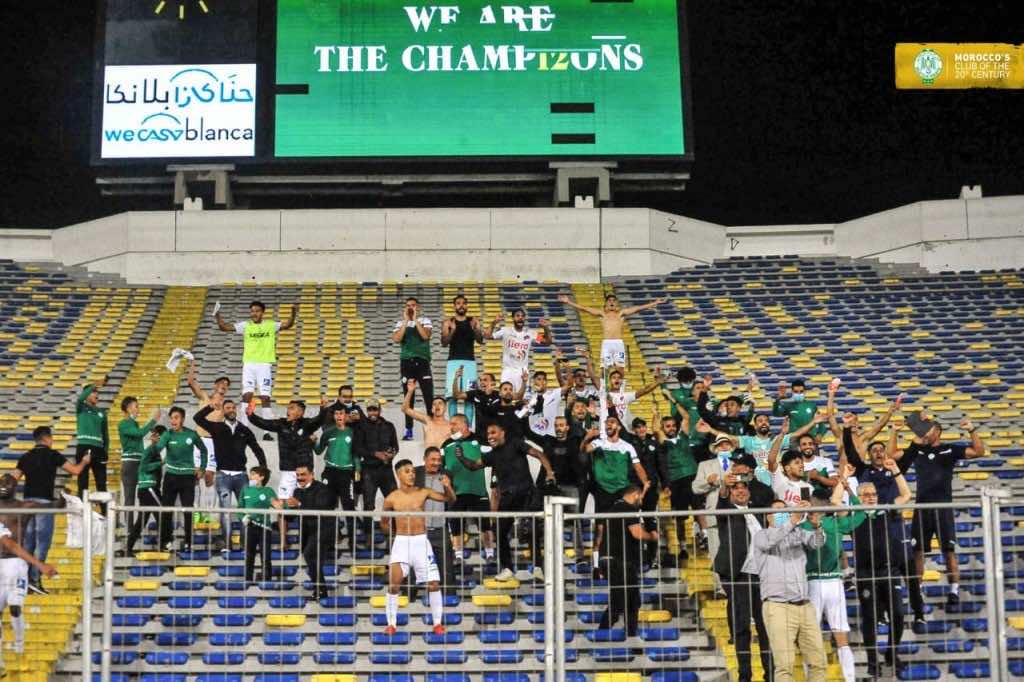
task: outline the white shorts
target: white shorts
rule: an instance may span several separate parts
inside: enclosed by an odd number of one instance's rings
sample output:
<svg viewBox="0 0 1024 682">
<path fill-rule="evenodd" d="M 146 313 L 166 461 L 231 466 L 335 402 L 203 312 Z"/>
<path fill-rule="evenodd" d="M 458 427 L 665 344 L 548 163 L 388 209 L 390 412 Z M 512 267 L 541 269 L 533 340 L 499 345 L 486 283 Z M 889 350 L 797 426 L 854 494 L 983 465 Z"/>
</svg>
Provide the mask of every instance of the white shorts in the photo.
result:
<svg viewBox="0 0 1024 682">
<path fill-rule="evenodd" d="M 605 368 L 612 367 L 626 367 L 626 352 L 623 340 L 619 339 L 604 339 L 601 345 L 601 366 Z"/>
<path fill-rule="evenodd" d="M 508 382 L 512 384 L 514 392 L 518 392 L 522 386 L 522 369 L 520 368 L 503 367 L 499 384 L 506 382 Z"/>
<path fill-rule="evenodd" d="M 278 498 L 284 500 L 292 497 L 297 484 L 297 478 L 294 471 L 282 471 L 280 474 L 279 484 L 277 490 Z"/>
<path fill-rule="evenodd" d="M 249 393 L 259 396 L 271 397 L 272 389 L 272 364 L 266 363 L 244 363 L 242 375 L 242 391 L 243 395 Z"/>
<path fill-rule="evenodd" d="M 216 463 L 213 439 L 208 437 L 200 437 L 207 450 L 207 462 L 205 470 L 210 471 L 216 471 Z M 197 447 L 194 450 L 194 465 L 196 468 L 200 468 L 201 460 L 201 454 Z"/>
<path fill-rule="evenodd" d="M 823 612 L 832 632 L 850 632 L 847 616 L 847 604 L 842 579 L 826 579 L 824 580 L 808 580 L 809 598 L 816 611 L 819 623 Z"/>
<path fill-rule="evenodd" d="M 23 606 L 26 594 L 28 579 L 28 564 L 22 559 L 14 557 L 0 559 L 0 610 L 5 606 Z"/>
<path fill-rule="evenodd" d="M 401 564 L 403 578 L 408 575 L 410 566 L 414 569 L 417 583 L 428 582 L 440 582 L 440 574 L 434 554 L 426 534 L 412 536 L 404 535 L 397 535 L 392 543 L 389 564 Z"/>
</svg>

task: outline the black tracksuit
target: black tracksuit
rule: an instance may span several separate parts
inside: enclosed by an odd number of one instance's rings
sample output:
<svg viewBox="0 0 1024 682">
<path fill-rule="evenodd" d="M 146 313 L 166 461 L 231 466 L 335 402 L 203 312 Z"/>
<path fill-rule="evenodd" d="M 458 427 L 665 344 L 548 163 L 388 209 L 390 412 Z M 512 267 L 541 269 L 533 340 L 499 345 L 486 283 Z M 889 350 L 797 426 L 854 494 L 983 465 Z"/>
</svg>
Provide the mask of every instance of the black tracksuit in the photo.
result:
<svg viewBox="0 0 1024 682">
<path fill-rule="evenodd" d="M 218 471 L 247 471 L 247 463 L 246 448 L 251 449 L 261 467 L 267 467 L 267 462 L 264 452 L 250 429 L 243 424 L 236 422 L 234 430 L 225 422 L 216 422 L 208 420 L 208 416 L 213 410 L 213 406 L 207 406 L 196 413 L 193 418 L 197 426 L 202 428 L 209 432 L 214 444 L 214 454 Z"/>
<path fill-rule="evenodd" d="M 249 417 L 252 424 L 262 429 L 275 433 L 279 435 L 279 471 L 294 471 L 299 464 L 306 464 L 313 467 L 313 442 L 310 437 L 319 429 L 319 418 L 301 418 L 295 421 L 290 421 L 286 418 L 266 419 L 254 414 Z"/>
</svg>

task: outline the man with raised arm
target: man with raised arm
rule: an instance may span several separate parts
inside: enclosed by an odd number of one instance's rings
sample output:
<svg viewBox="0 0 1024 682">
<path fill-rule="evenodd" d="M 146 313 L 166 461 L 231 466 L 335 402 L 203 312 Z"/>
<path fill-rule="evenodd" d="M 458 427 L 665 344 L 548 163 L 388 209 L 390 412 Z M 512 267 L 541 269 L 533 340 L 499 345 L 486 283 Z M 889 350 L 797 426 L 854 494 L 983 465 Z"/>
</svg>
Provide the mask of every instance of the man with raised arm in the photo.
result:
<svg viewBox="0 0 1024 682">
<path fill-rule="evenodd" d="M 770 415 L 762 413 L 754 417 L 754 435 L 736 435 L 719 430 L 702 421 L 698 423 L 697 430 L 702 433 L 709 433 L 716 438 L 724 436 L 730 439 L 734 446 L 753 456 L 757 464 L 755 475 L 759 481 L 767 485 L 772 486 L 771 473 L 767 467 L 768 457 L 774 439 L 771 435 Z M 780 447 L 783 451 L 788 450 L 794 439 L 799 439 L 817 425 L 825 417 L 816 416 L 816 418 L 791 434 L 783 433 Z"/>
<path fill-rule="evenodd" d="M 981 458 L 986 454 L 986 447 L 978 433 L 978 429 L 968 417 L 961 418 L 959 425 L 961 430 L 968 433 L 970 443 L 943 443 L 941 425 L 936 421 L 923 418 L 922 413 L 915 413 L 912 420 L 917 428 L 910 445 L 904 450 L 893 455 L 903 473 L 914 465 L 916 476 L 916 503 L 952 503 L 952 481 L 956 465 L 959 460 Z M 920 581 L 924 568 L 924 554 L 931 546 L 932 538 L 937 537 L 947 566 L 950 591 L 947 596 L 947 604 L 953 606 L 959 604 L 959 567 L 956 552 L 957 545 L 953 509 L 948 509 L 915 510 L 911 528 L 911 543 L 914 548 L 915 579 Z M 923 618 L 923 608 L 919 591 L 910 589 L 910 598 L 916 621 Z"/>
<path fill-rule="evenodd" d="M 16 653 L 22 654 L 24 650 L 25 620 L 22 611 L 28 585 L 29 563 L 24 558 L 7 554 L 0 548 L 0 615 L 7 605 L 10 609 L 15 638 L 13 648 Z M 41 502 L 16 500 L 17 479 L 9 473 L 0 476 L 0 526 L 4 526 L 10 530 L 14 541 L 21 545 L 25 529 L 33 515 L 16 514 L 14 510 L 30 508 L 61 508 L 65 506 L 63 497 L 55 501 Z M 2 627 L 0 627 L 0 649 L 2 649 Z"/>
<path fill-rule="evenodd" d="M 794 432 L 813 420 L 818 411 L 818 404 L 805 398 L 806 385 L 804 379 L 794 379 L 789 387 L 785 382 L 780 382 L 777 397 L 773 403 L 772 415 L 776 417 L 787 417 L 789 432 Z M 823 424 L 818 424 L 810 433 L 816 440 L 820 439 L 828 428 Z"/>
<path fill-rule="evenodd" d="M 27 501 L 48 505 L 54 498 L 57 469 L 62 470 L 73 476 L 77 476 L 89 466 L 91 458 L 87 453 L 78 464 L 72 464 L 60 453 L 53 449 L 52 429 L 48 426 L 38 426 L 33 431 L 34 447 L 22 455 L 12 473 L 16 480 L 24 480 L 23 498 Z M 42 562 L 46 561 L 54 533 L 55 516 L 50 515 L 33 515 L 28 518 L 25 527 L 25 548 Z M 32 566 L 30 571 L 28 588 L 35 592 L 46 594 L 37 570 Z"/>
<path fill-rule="evenodd" d="M 250 319 L 239 321 L 232 325 L 225 322 L 219 312 L 219 302 L 215 308 L 215 319 L 221 331 L 243 335 L 242 401 L 249 404 L 254 395 L 258 395 L 262 406 L 260 416 L 268 420 L 274 418 L 270 403 L 273 385 L 273 366 L 276 362 L 276 341 L 278 332 L 288 330 L 294 326 L 296 317 L 296 306 L 292 305 L 289 317 L 284 323 L 264 319 L 266 308 L 265 304 L 257 299 L 249 304 Z M 263 440 L 274 440 L 269 433 L 264 433 Z"/>
<path fill-rule="evenodd" d="M 594 384 L 602 391 L 602 398 L 608 414 L 617 416 L 621 423 L 629 423 L 632 418 L 629 406 L 637 400 L 659 388 L 666 382 L 669 376 L 661 374 L 660 368 L 655 368 L 653 381 L 634 391 L 624 391 L 625 376 L 623 370 L 616 368 L 611 370 L 608 374 L 607 385 L 604 385 L 596 371 L 589 354 L 585 348 L 577 348 L 577 352 L 586 360 L 588 371 Z"/>
<path fill-rule="evenodd" d="M 609 414 L 604 421 L 604 437 L 601 439 L 601 431 L 595 427 L 588 432 L 581 446 L 583 451 L 592 457 L 593 465 L 595 508 L 597 514 L 607 513 L 630 484 L 629 471 L 631 467 L 641 482 L 641 497 L 647 493 L 650 483 L 636 451 L 631 444 L 621 437 L 624 430 L 618 417 Z M 604 522 L 598 521 L 592 556 L 595 576 L 604 575 L 599 563 L 604 533 Z"/>
<path fill-rule="evenodd" d="M 481 459 L 473 460 L 466 457 L 462 447 L 457 446 L 452 450 L 456 458 L 467 470 L 474 471 L 490 467 L 497 482 L 498 497 L 497 512 L 527 512 L 536 488 L 527 457 L 537 458 L 543 468 L 548 483 L 554 483 L 556 479 L 550 462 L 544 453 L 524 440 L 507 438 L 505 430 L 498 423 L 488 426 L 489 451 L 483 452 Z M 497 521 L 497 543 L 501 570 L 495 578 L 502 580 L 508 580 L 514 577 L 512 551 L 509 537 L 514 526 L 514 518 L 500 517 Z M 538 565 L 534 567 L 534 576 L 543 575 Z"/>
<path fill-rule="evenodd" d="M 479 387 L 464 390 L 460 387 L 465 385 L 462 379 L 462 368 L 457 368 L 450 388 L 452 396 L 455 401 L 464 401 L 467 406 L 473 405 L 474 419 L 470 420 L 467 414 L 467 419 L 480 442 L 486 442 L 487 427 L 494 421 L 494 409 L 501 401 L 499 391 L 493 374 L 485 372 L 479 375 Z"/>
<path fill-rule="evenodd" d="M 138 400 L 131 395 L 122 400 L 121 407 L 124 418 L 118 423 L 118 433 L 122 452 L 121 459 L 121 482 L 124 505 L 135 506 L 139 464 L 145 448 L 143 442 L 145 437 L 156 425 L 160 417 L 160 407 L 154 408 L 150 420 L 140 427 L 138 421 L 139 407 Z M 133 514 L 128 514 L 125 520 L 125 527 L 132 527 Z"/>
<path fill-rule="evenodd" d="M 107 411 L 99 407 L 99 391 L 106 382 L 106 378 L 84 386 L 76 401 L 76 443 L 75 462 L 80 463 L 88 456 L 90 460 L 77 476 L 79 496 L 88 488 L 89 470 L 92 470 L 97 491 L 107 491 L 106 477 L 109 446 L 108 420 Z"/>
<path fill-rule="evenodd" d="M 0 565 L 6 578 L 8 570 L 13 570 L 15 560 L 24 564 L 29 564 L 37 571 L 48 577 L 56 576 L 57 572 L 55 568 L 41 561 L 22 547 L 17 541 L 11 528 L 0 522 Z M 24 589 L 18 590 L 16 586 L 0 585 L 0 614 L 6 606 L 10 606 L 16 638 L 14 649 L 16 653 L 21 654 L 23 646 L 24 618 L 22 614 L 22 608 L 24 597 Z M 0 645 L 0 677 L 6 677 L 6 668 L 3 659 L 3 647 Z M 20 582 L 24 582 L 24 578 L 20 578 Z"/>
<path fill-rule="evenodd" d="M 772 487 L 776 497 L 788 506 L 796 506 L 802 501 L 809 501 L 812 495 L 813 487 L 805 480 L 803 455 L 798 451 L 790 449 L 783 453 L 780 460 L 779 455 L 783 438 L 789 429 L 789 418 L 783 420 L 782 429 L 775 439 L 769 452 L 768 463 L 768 468 L 772 475 Z"/>
<path fill-rule="evenodd" d="M 526 312 L 520 307 L 512 312 L 512 326 L 497 326 L 504 321 L 504 314 L 500 313 L 490 325 L 488 336 L 493 339 L 502 341 L 503 346 L 501 383 L 510 382 L 517 392 L 524 384 L 524 375 L 528 376 L 530 350 L 533 344 L 550 345 L 554 342 L 548 319 L 542 318 L 538 321 L 539 331 L 526 328 Z"/>
<path fill-rule="evenodd" d="M 420 516 L 381 517 L 381 525 L 385 533 L 391 534 L 393 525 L 394 536 L 389 559 L 389 583 L 386 598 L 386 610 L 387 626 L 384 633 L 390 636 L 396 634 L 400 588 L 411 567 L 415 574 L 417 582 L 427 582 L 428 596 L 435 635 L 443 635 L 445 631 L 443 624 L 443 596 L 440 590 L 440 573 L 435 556 L 427 535 L 425 518 Z M 395 474 L 400 486 L 384 499 L 383 511 L 409 512 L 424 511 L 427 500 L 443 503 L 454 503 L 457 497 L 446 474 L 442 474 L 440 479 L 445 491 L 443 494 L 434 490 L 415 486 L 416 472 L 411 461 L 404 459 L 395 464 Z"/>
<path fill-rule="evenodd" d="M 403 394 L 407 393 L 409 381 L 414 381 L 419 385 L 424 404 L 429 409 L 434 399 L 434 385 L 430 365 L 431 354 L 430 347 L 430 339 L 432 335 L 432 323 L 430 319 L 420 314 L 420 306 L 417 298 L 411 296 L 406 299 L 401 318 L 395 324 L 392 334 L 392 341 L 400 345 L 400 360 L 401 386 Z M 405 429 L 403 440 L 412 440 L 413 418 L 407 414 L 405 418 Z"/>
<path fill-rule="evenodd" d="M 203 428 L 210 438 L 216 457 L 212 470 L 208 461 L 205 474 L 207 486 L 214 484 L 220 508 L 225 510 L 235 506 L 239 503 L 243 489 L 248 485 L 246 448 L 251 449 L 260 467 L 266 467 L 266 457 L 252 430 L 237 420 L 237 404 L 220 393 L 215 393 L 193 417 L 198 429 Z M 219 551 L 230 545 L 231 535 L 231 515 L 225 512 L 221 512 L 221 537 L 215 540 L 214 548 Z"/>
<path fill-rule="evenodd" d="M 340 409 L 333 412 L 334 423 L 322 429 L 319 442 L 314 449 L 317 455 L 324 454 L 324 467 L 322 473 L 322 481 L 335 494 L 335 507 L 339 501 L 342 509 L 348 511 L 355 511 L 355 501 L 353 495 L 353 486 L 360 484 L 362 464 L 361 458 L 354 454 L 355 433 L 347 424 L 347 414 L 345 410 Z M 348 527 L 349 539 L 348 545 L 350 553 L 354 558 L 356 539 L 355 517 L 347 517 L 346 523 Z"/>
<path fill-rule="evenodd" d="M 457 500 L 447 508 L 453 512 L 474 512 L 480 515 L 477 521 L 481 535 L 482 557 L 487 563 L 494 559 L 494 541 L 493 518 L 486 516 L 490 509 L 485 473 L 481 470 L 472 470 L 465 468 L 455 455 L 456 448 L 460 448 L 464 457 L 474 461 L 481 461 L 483 444 L 469 428 L 467 416 L 456 414 L 450 421 L 451 436 L 441 447 L 444 459 L 444 470 L 450 473 Z M 450 520 L 453 546 L 456 553 L 461 559 L 466 525 L 466 519 L 461 517 Z"/>
<path fill-rule="evenodd" d="M 405 397 L 401 409 L 405 416 L 423 424 L 424 435 L 423 439 L 425 446 L 439 448 L 450 435 L 450 427 L 448 418 L 447 405 L 445 399 L 441 397 L 434 397 L 429 404 L 430 411 L 429 415 L 414 409 L 412 405 L 417 384 L 415 379 L 408 379 Z"/>
<path fill-rule="evenodd" d="M 666 302 L 667 298 L 659 298 L 642 305 L 620 308 L 617 297 L 613 294 L 606 294 L 603 309 L 599 309 L 578 304 L 566 295 L 559 295 L 559 301 L 579 311 L 601 318 L 603 331 L 603 338 L 601 348 L 601 368 L 608 368 L 617 367 L 625 369 L 627 362 L 623 330 L 626 317 L 640 311 L 652 309 Z"/>
<path fill-rule="evenodd" d="M 466 296 L 460 293 L 453 300 L 454 315 L 443 322 L 441 336 L 441 345 L 449 349 L 446 371 L 445 387 L 447 391 L 449 418 L 458 412 L 459 402 L 454 396 L 475 387 L 477 383 L 477 366 L 475 356 L 475 344 L 484 342 L 483 331 L 479 319 L 467 315 L 468 304 Z M 474 407 L 470 402 L 466 402 L 463 408 L 463 413 L 472 424 L 474 416 Z"/>
</svg>

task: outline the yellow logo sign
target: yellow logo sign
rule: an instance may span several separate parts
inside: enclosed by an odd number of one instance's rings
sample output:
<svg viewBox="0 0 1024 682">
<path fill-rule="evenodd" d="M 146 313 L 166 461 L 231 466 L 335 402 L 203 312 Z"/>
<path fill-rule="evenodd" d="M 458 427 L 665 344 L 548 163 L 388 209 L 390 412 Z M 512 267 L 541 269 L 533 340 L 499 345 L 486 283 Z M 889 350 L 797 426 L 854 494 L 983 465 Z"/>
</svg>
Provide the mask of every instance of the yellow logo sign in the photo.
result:
<svg viewBox="0 0 1024 682">
<path fill-rule="evenodd" d="M 1024 49 L 1017 45 L 998 43 L 897 43 L 895 47 L 895 82 L 897 89 L 1024 88 Z"/>
</svg>

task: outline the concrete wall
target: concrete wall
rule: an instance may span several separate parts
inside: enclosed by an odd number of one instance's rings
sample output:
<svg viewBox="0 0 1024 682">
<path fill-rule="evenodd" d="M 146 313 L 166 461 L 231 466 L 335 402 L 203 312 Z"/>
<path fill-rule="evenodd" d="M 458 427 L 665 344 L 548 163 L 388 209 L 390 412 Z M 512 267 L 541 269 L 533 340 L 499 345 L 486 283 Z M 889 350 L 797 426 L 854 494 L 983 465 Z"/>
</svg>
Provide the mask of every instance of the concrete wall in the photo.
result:
<svg viewBox="0 0 1024 682">
<path fill-rule="evenodd" d="M 914 262 L 932 271 L 1024 267 L 1024 196 L 920 202 L 839 224 L 726 227 L 659 211 L 632 208 L 578 209 L 269 210 L 261 211 L 131 212 L 54 230 L 0 230 L 0 257 L 22 260 L 52 260 L 119 275 L 136 284 L 213 284 L 231 281 L 275 281 L 530 280 L 597 281 L 603 277 L 657 275 L 733 256 L 780 255 L 871 257 L 887 262 Z"/>
</svg>

